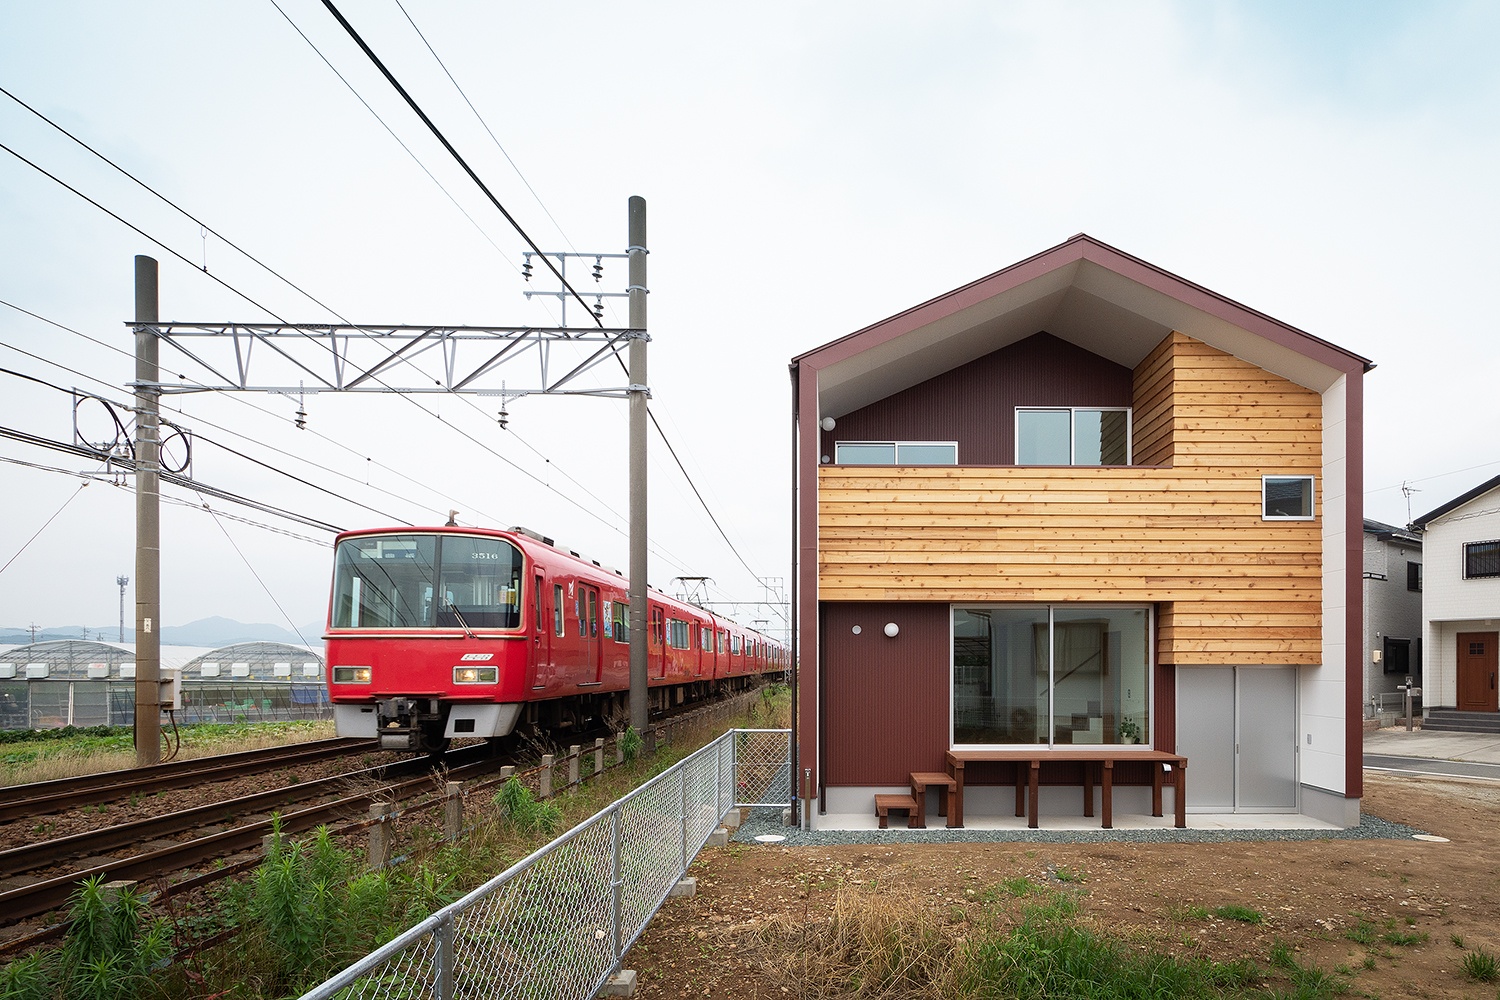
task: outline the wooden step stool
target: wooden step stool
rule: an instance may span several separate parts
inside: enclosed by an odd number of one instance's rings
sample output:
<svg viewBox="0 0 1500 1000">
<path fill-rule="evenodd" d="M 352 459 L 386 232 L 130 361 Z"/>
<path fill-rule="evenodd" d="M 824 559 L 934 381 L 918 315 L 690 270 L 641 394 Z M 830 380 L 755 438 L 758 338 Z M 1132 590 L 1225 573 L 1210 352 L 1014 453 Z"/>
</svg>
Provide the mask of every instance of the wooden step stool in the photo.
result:
<svg viewBox="0 0 1500 1000">
<path fill-rule="evenodd" d="M 908 815 L 908 828 L 916 828 L 918 824 L 917 802 L 911 795 L 889 794 L 876 794 L 875 799 L 876 811 L 879 823 L 879 828 L 883 829 L 887 828 L 889 810 L 905 810 Z"/>
<path fill-rule="evenodd" d="M 947 826 L 953 827 L 955 816 L 950 804 L 952 795 L 956 788 L 956 779 L 944 772 L 911 772 L 910 779 L 912 798 L 916 801 L 915 828 L 926 828 L 926 794 L 928 786 L 935 786 L 938 790 L 938 812 L 947 818 Z"/>
</svg>

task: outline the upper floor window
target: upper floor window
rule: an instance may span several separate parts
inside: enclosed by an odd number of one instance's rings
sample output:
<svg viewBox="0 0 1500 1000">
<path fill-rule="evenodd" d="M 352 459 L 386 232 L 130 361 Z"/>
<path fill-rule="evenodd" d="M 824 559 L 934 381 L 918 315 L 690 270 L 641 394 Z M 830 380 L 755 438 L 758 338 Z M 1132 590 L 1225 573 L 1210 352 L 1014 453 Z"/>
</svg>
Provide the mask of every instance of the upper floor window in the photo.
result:
<svg viewBox="0 0 1500 1000">
<path fill-rule="evenodd" d="M 1422 564 L 1417 562 L 1407 561 L 1407 590 L 1419 593 L 1422 589 Z"/>
<path fill-rule="evenodd" d="M 877 442 L 841 441 L 835 443 L 835 459 L 837 464 L 874 465 L 957 465 L 957 442 L 919 442 L 893 441 Z"/>
<path fill-rule="evenodd" d="M 1129 465 L 1131 451 L 1131 412 L 1130 408 L 1080 407 L 1018 407 L 1015 412 L 1016 464 L 1021 465 Z"/>
<path fill-rule="evenodd" d="M 1263 520 L 1311 520 L 1314 516 L 1314 476 L 1262 476 L 1263 500 Z"/>
<path fill-rule="evenodd" d="M 1479 578 L 1500 577 L 1500 540 L 1464 543 L 1464 575 L 1466 579 Z"/>
</svg>

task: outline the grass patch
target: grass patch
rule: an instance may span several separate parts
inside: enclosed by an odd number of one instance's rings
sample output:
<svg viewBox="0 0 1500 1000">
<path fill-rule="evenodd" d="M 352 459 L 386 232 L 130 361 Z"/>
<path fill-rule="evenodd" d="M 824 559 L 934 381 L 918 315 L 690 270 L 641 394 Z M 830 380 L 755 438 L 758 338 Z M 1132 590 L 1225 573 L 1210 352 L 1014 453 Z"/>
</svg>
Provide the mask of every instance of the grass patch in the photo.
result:
<svg viewBox="0 0 1500 1000">
<path fill-rule="evenodd" d="M 1357 916 L 1355 925 L 1345 932 L 1344 936 L 1347 940 L 1361 945 L 1368 946 L 1375 944 L 1379 938 L 1379 932 L 1375 925 L 1363 916 Z"/>
<path fill-rule="evenodd" d="M 126 727 L 65 728 L 57 730 L 0 732 L 0 785 L 14 785 L 134 767 L 136 763 L 133 729 Z M 185 759 L 332 738 L 335 734 L 332 720 L 299 720 L 282 722 L 198 724 L 180 726 L 182 744 L 179 756 Z"/>
<path fill-rule="evenodd" d="M 1218 907 L 1212 911 L 1213 915 L 1219 918 L 1253 924 L 1261 924 L 1265 918 L 1259 911 L 1235 904 L 1230 904 Z"/>
<path fill-rule="evenodd" d="M 1321 1000 L 1347 993 L 1351 969 L 1333 973 L 1300 965 L 1285 942 L 1277 942 L 1270 972 L 1247 959 L 1219 963 L 1199 956 L 1177 957 L 1098 933 L 1080 915 L 1079 902 L 1072 893 L 1028 888 L 1029 900 L 1018 915 L 1006 906 L 1010 879 L 984 895 L 987 905 L 960 927 L 920 900 L 841 889 L 829 913 L 796 917 L 781 913 L 760 927 L 721 932 L 790 995 L 818 998 L 846 997 L 939 996 L 956 1000 L 1051 1000 L 1055 998 L 1173 998 L 1208 1000 L 1227 996 Z"/>
<path fill-rule="evenodd" d="M 1429 935 L 1425 932 L 1391 930 L 1382 935 L 1382 940 L 1387 944 L 1402 947 L 1409 947 L 1428 943 Z"/>
<path fill-rule="evenodd" d="M 1067 884 L 1080 884 L 1086 881 L 1087 876 L 1085 871 L 1070 868 L 1066 866 L 1058 866 L 1052 870 L 1052 876 L 1058 881 Z"/>
<path fill-rule="evenodd" d="M 1500 968 L 1494 955 L 1481 948 L 1477 948 L 1464 955 L 1461 965 L 1462 970 L 1469 979 L 1486 983 L 1494 982 L 1500 975 Z"/>
<path fill-rule="evenodd" d="M 1169 908 L 1169 916 L 1173 919 L 1180 922 L 1200 922 L 1209 918 L 1211 914 L 1207 908 L 1199 905 L 1180 905 Z"/>
</svg>

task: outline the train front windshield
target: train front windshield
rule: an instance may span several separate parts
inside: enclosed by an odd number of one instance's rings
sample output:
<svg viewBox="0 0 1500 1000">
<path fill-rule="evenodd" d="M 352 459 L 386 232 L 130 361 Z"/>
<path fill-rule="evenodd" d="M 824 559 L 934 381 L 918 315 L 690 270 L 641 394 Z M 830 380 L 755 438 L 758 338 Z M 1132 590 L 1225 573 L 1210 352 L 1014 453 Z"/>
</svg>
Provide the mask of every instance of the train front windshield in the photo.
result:
<svg viewBox="0 0 1500 1000">
<path fill-rule="evenodd" d="M 505 539 L 472 536 L 419 534 L 357 536 L 340 542 L 336 550 L 332 618 L 332 628 L 454 628 L 479 629 L 520 627 L 522 553 Z"/>
</svg>

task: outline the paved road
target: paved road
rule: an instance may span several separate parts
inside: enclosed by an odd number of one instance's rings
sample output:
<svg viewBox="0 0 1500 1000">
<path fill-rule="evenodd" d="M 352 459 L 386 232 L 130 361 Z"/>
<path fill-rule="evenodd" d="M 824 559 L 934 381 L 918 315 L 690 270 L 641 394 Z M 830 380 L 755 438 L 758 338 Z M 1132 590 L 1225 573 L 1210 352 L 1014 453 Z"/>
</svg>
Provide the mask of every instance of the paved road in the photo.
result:
<svg viewBox="0 0 1500 1000">
<path fill-rule="evenodd" d="M 1500 781 L 1500 764 L 1484 763 L 1469 761 L 1372 754 L 1364 754 L 1363 765 L 1366 770 L 1376 770 L 1407 775 L 1436 776 L 1455 776 Z"/>
<path fill-rule="evenodd" d="M 1407 774 L 1454 776 L 1500 780 L 1500 736 L 1492 734 L 1453 733 L 1418 730 L 1407 732 L 1400 726 L 1365 733 L 1363 762 L 1366 768 Z"/>
</svg>

